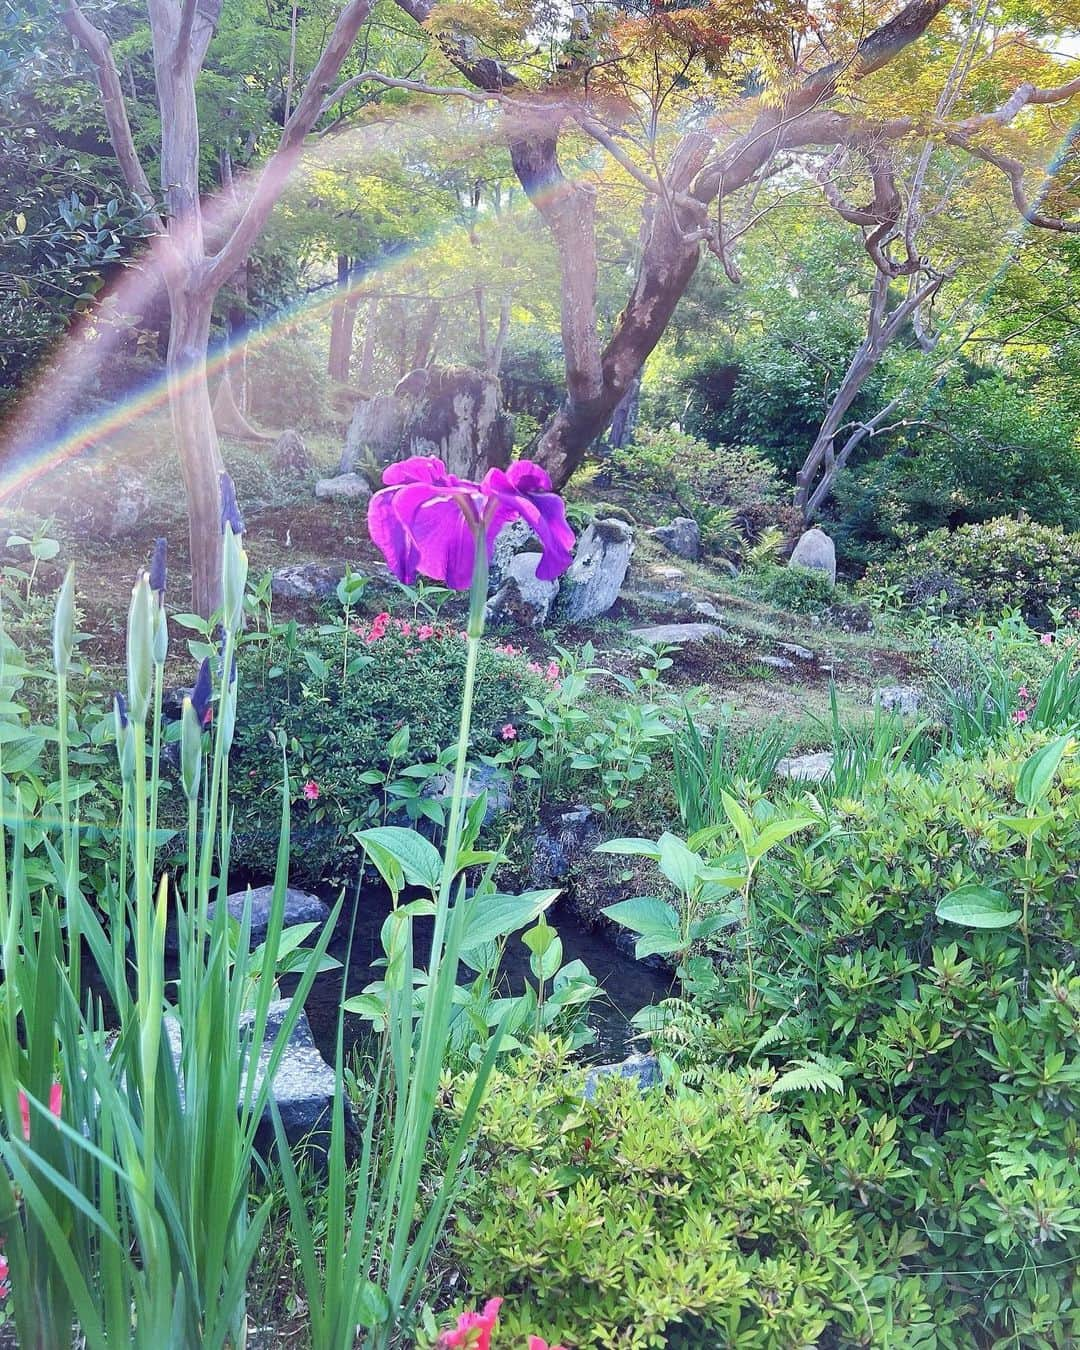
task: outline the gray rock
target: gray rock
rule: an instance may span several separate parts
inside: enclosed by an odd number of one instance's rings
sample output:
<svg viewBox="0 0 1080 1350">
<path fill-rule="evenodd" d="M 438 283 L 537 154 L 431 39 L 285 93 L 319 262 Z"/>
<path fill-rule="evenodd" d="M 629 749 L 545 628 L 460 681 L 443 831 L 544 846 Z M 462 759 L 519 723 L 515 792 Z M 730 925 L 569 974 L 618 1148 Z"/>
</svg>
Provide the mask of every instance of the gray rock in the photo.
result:
<svg viewBox="0 0 1080 1350">
<path fill-rule="evenodd" d="M 510 522 L 501 530 L 496 538 L 489 570 L 489 593 L 493 594 L 498 591 L 506 577 L 508 565 L 513 557 L 526 549 L 530 542 L 535 543 L 537 539 L 530 527 L 519 518 Z"/>
<path fill-rule="evenodd" d="M 836 554 L 834 541 L 820 528 L 814 527 L 803 533 L 796 545 L 788 561 L 788 565 L 823 571 L 827 574 L 832 584 L 836 583 Z"/>
<path fill-rule="evenodd" d="M 696 643 L 706 641 L 713 638 L 723 639 L 726 635 L 721 627 L 712 623 L 675 623 L 631 629 L 631 635 L 640 641 L 652 645 Z"/>
<path fill-rule="evenodd" d="M 338 1086 L 334 1070 L 322 1056 L 315 1045 L 306 1013 L 301 1011 L 286 1043 L 272 1080 L 272 1090 L 285 1134 L 291 1146 L 304 1145 L 324 1157 L 329 1143 L 332 1107 Z M 269 1006 L 263 1039 L 254 1068 L 255 1091 L 262 1085 L 276 1041 L 290 1006 L 290 1000 L 274 1000 Z M 270 1110 L 263 1112 L 256 1140 L 259 1151 L 268 1157 L 273 1150 L 274 1131 Z M 181 1034 L 178 1020 L 166 1016 L 163 1026 L 174 1062 L 179 1069 L 181 1052 Z M 346 1127 L 355 1135 L 356 1125 L 347 1095 L 345 1101 Z M 241 1031 L 251 1026 L 254 1014 L 249 1012 L 240 1016 Z M 241 1082 L 241 1093 L 246 1092 L 246 1071 Z"/>
<path fill-rule="evenodd" d="M 562 582 L 557 607 L 558 616 L 568 621 L 581 623 L 605 614 L 617 600 L 625 579 L 633 549 L 633 530 L 623 522 L 613 519 L 593 521 L 578 542 L 574 559 Z"/>
<path fill-rule="evenodd" d="M 885 712 L 895 712 L 908 716 L 917 714 L 923 701 L 922 691 L 913 686 L 898 686 L 881 687 L 875 690 L 873 696 L 873 704 Z"/>
<path fill-rule="evenodd" d="M 549 815 L 534 836 L 529 870 L 529 885 L 538 888 L 548 888 L 565 880 L 576 859 L 594 848 L 601 840 L 600 815 L 589 806 L 576 805 Z"/>
<path fill-rule="evenodd" d="M 323 501 L 330 499 L 364 501 L 372 496 L 372 488 L 365 477 L 350 471 L 331 478 L 317 480 L 315 487 L 315 496 Z"/>
<path fill-rule="evenodd" d="M 271 592 L 274 597 L 284 599 L 324 599 L 334 595 L 339 583 L 345 575 L 345 565 L 331 564 L 304 563 L 285 566 L 274 571 L 271 580 Z"/>
<path fill-rule="evenodd" d="M 780 643 L 780 650 L 786 653 L 796 660 L 806 662 L 811 662 L 815 660 L 816 656 L 815 652 L 798 644 L 792 643 Z"/>
<path fill-rule="evenodd" d="M 465 794 L 465 806 L 469 805 L 485 791 L 487 796 L 484 824 L 489 824 L 502 814 L 509 810 L 511 803 L 510 778 L 503 770 L 495 766 L 481 764 L 472 767 Z M 448 771 L 431 776 L 424 785 L 422 795 L 443 804 L 448 811 L 452 795 L 453 781 L 453 772 Z"/>
<path fill-rule="evenodd" d="M 51 510 L 61 522 L 75 532 L 106 540 L 121 538 L 145 526 L 148 516 L 161 516 L 161 505 L 177 510 L 177 503 L 155 501 L 148 486 L 129 472 L 80 464 L 74 467 L 60 494 L 53 496 L 42 511 Z"/>
<path fill-rule="evenodd" d="M 763 655 L 757 658 L 760 664 L 765 665 L 777 670 L 785 672 L 789 672 L 795 669 L 795 663 L 786 657 L 771 655 Z"/>
<path fill-rule="evenodd" d="M 602 1079 L 614 1076 L 635 1080 L 639 1088 L 643 1092 L 662 1083 L 662 1076 L 658 1060 L 652 1055 L 632 1054 L 621 1062 L 596 1066 L 588 1070 L 585 1077 L 584 1096 L 586 1100 L 594 1100 L 598 1085 Z"/>
<path fill-rule="evenodd" d="M 649 570 L 651 575 L 665 581 L 671 582 L 684 579 L 686 574 L 684 570 L 675 566 L 659 565 L 654 565 Z"/>
<path fill-rule="evenodd" d="M 697 562 L 701 555 L 700 528 L 694 519 L 686 517 L 677 517 L 670 524 L 650 529 L 647 533 L 672 554 L 691 562 Z"/>
<path fill-rule="evenodd" d="M 828 776 L 833 766 L 834 756 L 832 752 L 826 751 L 801 756 L 781 758 L 776 767 L 776 776 L 798 781 L 820 782 Z"/>
<path fill-rule="evenodd" d="M 559 579 L 547 581 L 536 578 L 536 570 L 542 560 L 542 553 L 525 552 L 517 554 L 508 560 L 505 571 L 505 580 L 486 608 L 486 616 L 489 622 L 511 621 L 523 626 L 540 627 L 548 620 L 559 590 Z"/>
<path fill-rule="evenodd" d="M 330 909 L 325 903 L 316 897 L 291 887 L 286 890 L 283 920 L 284 928 L 309 923 L 324 925 L 330 916 Z M 270 919 L 274 887 L 267 885 L 252 890 L 250 900 L 251 910 L 250 947 L 254 949 L 265 941 Z M 227 896 L 226 903 L 229 914 L 239 922 L 242 917 L 248 892 L 235 892 Z M 211 918 L 216 907 L 216 901 L 209 905 Z"/>
<path fill-rule="evenodd" d="M 712 602 L 706 600 L 702 600 L 695 603 L 693 607 L 693 612 L 709 619 L 722 619 L 721 613 L 718 609 Z"/>
<path fill-rule="evenodd" d="M 313 461 L 301 434 L 293 429 L 287 429 L 280 434 L 271 451 L 270 462 L 276 472 L 301 477 L 311 474 L 313 467 Z"/>
</svg>

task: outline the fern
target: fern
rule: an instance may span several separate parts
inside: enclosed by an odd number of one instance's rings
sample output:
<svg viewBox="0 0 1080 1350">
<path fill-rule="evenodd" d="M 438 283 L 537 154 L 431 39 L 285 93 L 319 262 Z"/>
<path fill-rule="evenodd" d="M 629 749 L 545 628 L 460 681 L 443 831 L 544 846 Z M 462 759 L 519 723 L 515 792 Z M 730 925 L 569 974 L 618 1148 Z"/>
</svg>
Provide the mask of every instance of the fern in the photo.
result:
<svg viewBox="0 0 1080 1350">
<path fill-rule="evenodd" d="M 770 1090 L 771 1095 L 802 1091 L 843 1093 L 843 1074 L 850 1066 L 845 1062 L 812 1051 L 810 1058 L 791 1061 L 792 1065 L 775 1081 Z"/>
<path fill-rule="evenodd" d="M 765 1030 L 747 1056 L 748 1063 L 754 1059 L 762 1050 L 766 1049 L 784 1039 L 783 1023 L 785 1019 L 781 1017 L 779 1021 Z"/>
<path fill-rule="evenodd" d="M 762 533 L 756 543 L 747 546 L 744 551 L 743 562 L 744 569 L 752 572 L 760 570 L 775 562 L 785 538 L 784 532 L 776 527 L 768 527 Z"/>
</svg>

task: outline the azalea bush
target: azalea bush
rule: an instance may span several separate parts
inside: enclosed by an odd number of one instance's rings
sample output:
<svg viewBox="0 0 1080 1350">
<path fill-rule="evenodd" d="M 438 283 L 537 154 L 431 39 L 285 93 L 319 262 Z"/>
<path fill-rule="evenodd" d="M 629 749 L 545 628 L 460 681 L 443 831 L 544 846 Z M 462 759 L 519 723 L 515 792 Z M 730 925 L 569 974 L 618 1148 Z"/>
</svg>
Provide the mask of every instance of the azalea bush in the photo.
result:
<svg viewBox="0 0 1080 1350">
<path fill-rule="evenodd" d="M 466 668 L 467 642 L 459 627 L 384 614 L 324 626 L 321 632 L 307 632 L 291 651 L 279 643 L 269 659 L 261 644 L 252 644 L 240 654 L 246 693 L 237 713 L 232 800 L 237 813 L 232 856 L 237 866 L 258 869 L 276 832 L 276 805 L 264 772 L 267 753 L 284 746 L 294 767 L 297 788 L 292 821 L 292 868 L 294 878 L 314 882 L 328 874 L 344 877 L 360 855 L 351 831 L 365 826 L 427 818 L 431 826 L 444 823 L 446 804 L 423 795 L 431 777 L 447 782 L 448 752 L 455 739 Z M 542 698 L 549 683 L 521 655 L 484 643 L 479 648 L 475 678 L 477 713 L 470 737 L 471 757 L 498 756 L 510 743 L 505 728 L 518 732 L 530 699 Z"/>
<path fill-rule="evenodd" d="M 583 1099 L 580 1072 L 572 1072 L 556 1046 L 496 1074 L 479 1119 L 480 1142 L 451 1234 L 455 1262 L 470 1292 L 497 1288 L 505 1294 L 500 1321 L 516 1346 L 538 1325 L 575 1350 L 598 1348 L 886 1344 L 890 1326 L 901 1336 L 910 1326 L 931 1330 L 929 1309 L 916 1288 L 894 1288 L 895 1257 L 889 1243 L 873 1250 L 862 1240 L 856 1218 L 826 1199 L 810 1174 L 802 1143 L 785 1120 L 769 1072 L 710 1073 L 696 1085 L 640 1090 L 636 1082 L 615 1076 L 601 1081 L 592 1100 Z"/>
<path fill-rule="evenodd" d="M 1005 1344 L 1066 1347 L 1080 1334 L 1080 1078 L 1075 1057 L 1080 1025 L 1080 931 L 1075 860 L 1080 854 L 1080 756 L 1076 739 L 1029 734 L 1015 726 L 1009 741 L 976 757 L 942 756 L 928 774 L 897 766 L 858 797 L 834 800 L 818 837 L 799 837 L 763 865 L 755 903 L 757 920 L 756 1007 L 750 1012 L 736 944 L 716 937 L 714 955 L 690 959 L 683 1002 L 648 1016 L 658 1040 L 689 1082 L 708 1083 L 715 1070 L 759 1065 L 781 1073 L 791 1128 L 801 1140 L 813 1184 L 849 1216 L 875 1249 L 895 1254 L 900 1285 L 915 1278 L 934 1311 L 938 1345 Z"/>
<path fill-rule="evenodd" d="M 1071 534 L 1052 526 L 1003 517 L 983 523 L 966 525 L 954 531 L 939 530 L 914 540 L 882 563 L 869 567 L 864 584 L 868 590 L 893 587 L 909 605 L 939 609 L 943 593 L 947 611 L 996 617 L 1009 609 L 1017 609 L 1029 620 L 1044 626 L 1054 609 L 1064 611 L 1080 603 L 1080 534 Z"/>
</svg>

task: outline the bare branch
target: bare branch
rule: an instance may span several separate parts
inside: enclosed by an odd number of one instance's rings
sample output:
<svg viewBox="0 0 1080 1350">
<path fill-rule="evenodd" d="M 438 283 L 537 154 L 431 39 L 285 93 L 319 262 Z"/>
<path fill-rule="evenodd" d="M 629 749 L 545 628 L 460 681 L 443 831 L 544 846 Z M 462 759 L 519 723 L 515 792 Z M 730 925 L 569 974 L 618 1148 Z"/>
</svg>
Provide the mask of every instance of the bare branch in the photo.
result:
<svg viewBox="0 0 1080 1350">
<path fill-rule="evenodd" d="M 324 102 L 319 115 L 324 115 L 338 102 L 353 90 L 365 84 L 375 83 L 387 88 L 400 89 L 422 94 L 459 97 L 481 105 L 498 99 L 498 94 L 472 88 L 434 85 L 421 81 L 389 76 L 377 71 L 368 70 L 342 83 Z"/>
<path fill-rule="evenodd" d="M 154 200 L 154 194 L 136 150 L 116 64 L 106 35 L 89 21 L 75 0 L 68 0 L 61 17 L 65 26 L 89 57 L 92 63 L 112 146 L 127 186 L 150 208 Z M 149 216 L 156 231 L 164 233 L 165 227 L 159 214 L 154 210 Z"/>
<path fill-rule="evenodd" d="M 1080 233 L 1080 220 L 1070 221 L 1045 214 L 1032 206 L 1028 199 L 1024 182 L 1025 169 L 1023 164 L 1013 157 L 976 145 L 966 136 L 953 132 L 946 135 L 947 142 L 964 149 L 969 153 L 999 169 L 1009 180 L 1015 205 L 1023 218 L 1034 226 L 1057 232 Z"/>
</svg>

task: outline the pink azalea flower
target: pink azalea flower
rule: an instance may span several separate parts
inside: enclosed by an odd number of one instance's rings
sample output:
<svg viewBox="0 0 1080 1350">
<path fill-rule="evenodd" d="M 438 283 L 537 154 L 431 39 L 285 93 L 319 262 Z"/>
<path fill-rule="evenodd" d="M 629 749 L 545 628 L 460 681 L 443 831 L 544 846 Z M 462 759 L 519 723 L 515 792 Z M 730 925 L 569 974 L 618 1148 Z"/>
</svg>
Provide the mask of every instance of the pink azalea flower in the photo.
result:
<svg viewBox="0 0 1080 1350">
<path fill-rule="evenodd" d="M 9 1265 L 7 1259 L 0 1252 L 0 1301 L 6 1299 L 10 1293 L 9 1270 Z"/>
<path fill-rule="evenodd" d="M 433 626 L 429 624 L 422 624 L 417 630 L 417 636 L 420 641 L 426 641 L 432 638 L 435 634 L 435 630 Z"/>
<path fill-rule="evenodd" d="M 525 459 L 512 464 L 507 469 L 491 468 L 479 484 L 450 474 L 442 460 L 432 456 L 415 456 L 387 467 L 383 474 L 384 488 L 374 494 L 369 504 L 368 525 L 372 540 L 382 552 L 392 573 L 406 584 L 412 584 L 419 573 L 444 583 L 453 590 L 467 590 L 472 582 L 476 537 L 484 537 L 490 561 L 497 535 L 514 517 L 523 519 L 538 537 L 543 556 L 535 574 L 541 580 L 553 580 L 569 568 L 574 537 L 566 519 L 564 503 L 553 491 L 549 477 L 539 465 Z"/>
<path fill-rule="evenodd" d="M 25 1094 L 20 1091 L 18 1095 L 23 1136 L 26 1141 L 30 1141 L 30 1111 L 29 1102 Z M 48 1107 L 53 1116 L 59 1117 L 62 1110 L 62 1085 L 55 1081 L 50 1088 Z"/>
<path fill-rule="evenodd" d="M 544 672 L 545 679 L 551 683 L 555 683 L 559 677 L 559 667 L 558 662 L 554 659 L 550 659 Z"/>
<path fill-rule="evenodd" d="M 1026 685 L 1021 685 L 1017 691 L 1018 697 L 1025 700 L 1029 697 L 1029 691 Z"/>
<path fill-rule="evenodd" d="M 548 1346 L 548 1343 L 541 1337 L 531 1334 L 528 1338 L 528 1350 L 564 1350 L 563 1346 Z"/>
<path fill-rule="evenodd" d="M 1043 645 L 1051 645 L 1054 640 L 1054 635 L 1049 632 L 1040 635 L 1040 643 Z"/>
<path fill-rule="evenodd" d="M 413 631 L 412 624 L 407 621 L 397 621 L 397 626 L 400 633 L 405 637 L 411 636 Z"/>
<path fill-rule="evenodd" d="M 509 723 L 503 726 L 500 733 L 501 737 L 504 741 L 510 741 L 516 739 L 517 735 L 516 727 Z"/>
<path fill-rule="evenodd" d="M 541 665 L 538 662 L 532 661 L 528 663 L 527 668 L 529 672 L 536 675 L 540 675 L 543 673 Z"/>
<path fill-rule="evenodd" d="M 1028 711 L 1022 708 L 1015 711 L 1013 715 L 1013 721 L 1019 724 L 1025 723 L 1028 719 Z"/>
<path fill-rule="evenodd" d="M 502 1302 L 502 1298 L 492 1298 L 486 1302 L 482 1313 L 470 1312 L 460 1315 L 456 1328 L 443 1332 L 436 1343 L 439 1350 L 456 1350 L 460 1347 L 466 1347 L 470 1350 L 490 1350 L 491 1338 Z"/>
<path fill-rule="evenodd" d="M 318 800 L 320 795 L 320 789 L 318 784 L 313 780 L 309 780 L 304 784 L 303 791 L 303 795 L 306 800 L 310 802 L 314 802 Z"/>
</svg>

